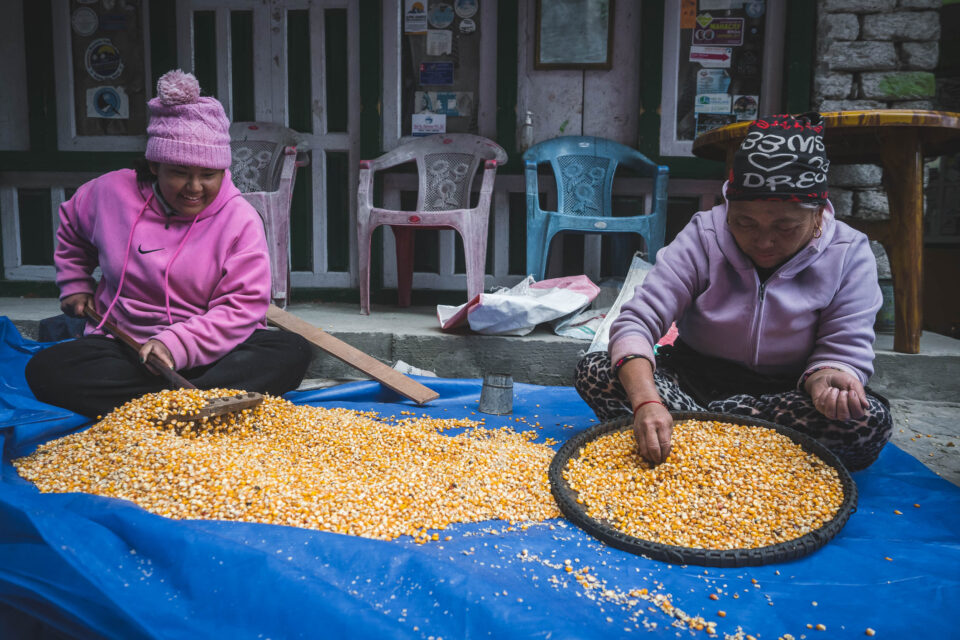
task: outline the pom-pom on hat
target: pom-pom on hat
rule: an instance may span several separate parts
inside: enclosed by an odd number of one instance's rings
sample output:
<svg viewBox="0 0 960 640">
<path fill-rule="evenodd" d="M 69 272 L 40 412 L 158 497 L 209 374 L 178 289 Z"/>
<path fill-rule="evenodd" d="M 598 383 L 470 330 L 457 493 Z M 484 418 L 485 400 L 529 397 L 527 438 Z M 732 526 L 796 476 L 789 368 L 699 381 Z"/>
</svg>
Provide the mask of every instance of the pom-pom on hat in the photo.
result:
<svg viewBox="0 0 960 640">
<path fill-rule="evenodd" d="M 200 96 L 200 86 L 195 76 L 178 69 L 164 74 L 157 83 L 157 96 L 148 102 L 150 120 L 147 130 L 148 138 L 145 155 L 148 161 L 178 165 L 195 166 L 213 169 L 228 169 L 231 163 L 229 127 L 230 123 L 220 102 L 213 98 Z"/>
<path fill-rule="evenodd" d="M 735 154 L 726 194 L 727 200 L 766 200 L 823 203 L 828 199 L 827 174 L 829 166 L 823 141 L 823 123 L 819 113 L 811 112 L 796 116 L 776 115 L 758 119 L 749 125 L 746 136 Z"/>
</svg>

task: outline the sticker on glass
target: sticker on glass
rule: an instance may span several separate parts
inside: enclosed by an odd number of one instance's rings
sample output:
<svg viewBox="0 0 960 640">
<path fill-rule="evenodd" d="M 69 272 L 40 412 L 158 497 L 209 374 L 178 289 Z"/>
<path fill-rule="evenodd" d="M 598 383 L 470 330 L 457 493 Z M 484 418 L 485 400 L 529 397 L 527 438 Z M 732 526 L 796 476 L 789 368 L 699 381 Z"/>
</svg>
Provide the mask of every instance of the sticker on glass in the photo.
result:
<svg viewBox="0 0 960 640">
<path fill-rule="evenodd" d="M 442 29 L 451 25 L 455 16 L 454 9 L 448 4 L 442 3 L 431 6 L 428 12 L 428 21 L 431 26 L 438 29 Z"/>
<path fill-rule="evenodd" d="M 108 86 L 89 88 L 86 93 L 86 113 L 88 118 L 123 119 L 129 119 L 129 98 L 122 87 Z"/>
<path fill-rule="evenodd" d="M 454 84 L 454 66 L 453 62 L 421 62 L 419 66 L 419 85 L 450 85 Z"/>
<path fill-rule="evenodd" d="M 697 73 L 697 78 L 696 82 L 697 94 L 727 93 L 731 80 L 728 72 L 724 69 L 710 69 L 700 69 Z"/>
<path fill-rule="evenodd" d="M 763 16 L 765 12 L 765 2 L 762 0 L 756 0 L 747 2 L 744 8 L 747 15 L 752 18 L 758 18 Z"/>
<path fill-rule="evenodd" d="M 476 32 L 476 22 L 472 19 L 462 19 L 459 24 L 459 31 L 463 34 L 468 34 Z"/>
<path fill-rule="evenodd" d="M 72 15 L 71 20 L 73 31 L 80 36 L 89 36 L 96 32 L 99 25 L 99 21 L 96 13 L 90 7 L 81 7 L 76 9 Z"/>
<path fill-rule="evenodd" d="M 426 54 L 432 56 L 440 56 L 452 53 L 452 31 L 448 30 L 434 29 L 429 29 L 427 33 L 426 46 Z"/>
<path fill-rule="evenodd" d="M 732 100 L 730 95 L 725 93 L 710 93 L 706 94 L 696 94 L 694 112 L 697 113 L 713 113 L 730 114 Z"/>
<path fill-rule="evenodd" d="M 412 114 L 412 135 L 417 136 L 424 136 L 437 134 L 446 132 L 446 116 L 441 114 L 422 113 L 420 114 Z"/>
<path fill-rule="evenodd" d="M 729 68 L 731 65 L 732 51 L 732 47 L 694 46 L 690 48 L 689 61 L 699 63 L 702 67 L 715 68 Z"/>
<path fill-rule="evenodd" d="M 697 18 L 698 27 L 693 30 L 692 46 L 739 46 L 743 44 L 745 18 L 715 18 L 706 13 Z"/>
<path fill-rule="evenodd" d="M 406 0 L 405 4 L 404 25 L 404 33 L 408 35 L 421 35 L 427 33 L 427 16 L 425 8 L 425 0 Z"/>
<path fill-rule="evenodd" d="M 697 0 L 682 0 L 680 11 L 680 29 L 690 29 L 694 28 L 696 24 L 697 6 Z"/>
<path fill-rule="evenodd" d="M 695 135 L 699 136 L 701 134 L 711 130 L 735 122 L 735 116 L 730 114 L 697 113 L 696 119 Z"/>
<path fill-rule="evenodd" d="M 96 80 L 102 81 L 115 79 L 120 76 L 124 68 L 120 52 L 109 38 L 100 38 L 89 44 L 85 53 L 85 66 L 89 75 Z"/>
<path fill-rule="evenodd" d="M 456 15 L 462 18 L 471 18 L 478 12 L 478 0 L 455 0 L 455 9 Z"/>
<path fill-rule="evenodd" d="M 469 117 L 473 114 L 474 96 L 473 92 L 434 92 L 416 91 L 415 96 L 415 113 L 431 113 L 454 117 Z"/>
<path fill-rule="evenodd" d="M 754 120 L 757 118 L 758 110 L 759 96 L 755 95 L 735 95 L 732 104 L 732 111 L 738 121 L 749 120 Z"/>
</svg>

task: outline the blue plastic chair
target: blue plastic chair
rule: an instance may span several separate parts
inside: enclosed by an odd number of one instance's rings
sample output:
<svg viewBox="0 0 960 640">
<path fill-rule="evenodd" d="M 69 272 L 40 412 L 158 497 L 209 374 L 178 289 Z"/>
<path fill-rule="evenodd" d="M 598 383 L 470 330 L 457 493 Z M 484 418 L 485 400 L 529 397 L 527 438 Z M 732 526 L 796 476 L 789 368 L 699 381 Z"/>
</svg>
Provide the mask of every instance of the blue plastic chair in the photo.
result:
<svg viewBox="0 0 960 640">
<path fill-rule="evenodd" d="M 545 275 L 550 241 L 557 232 L 565 230 L 595 233 L 627 232 L 641 235 L 645 242 L 649 261 L 653 262 L 664 241 L 666 220 L 668 167 L 654 163 L 636 150 L 608 139 L 596 137 L 564 136 L 538 143 L 524 153 L 527 208 L 527 271 L 541 281 Z M 612 188 L 615 171 L 620 164 L 633 169 L 638 175 L 653 178 L 652 208 L 648 214 L 620 217 L 612 217 Z M 548 162 L 557 182 L 557 211 L 545 211 L 540 208 L 537 165 Z"/>
</svg>

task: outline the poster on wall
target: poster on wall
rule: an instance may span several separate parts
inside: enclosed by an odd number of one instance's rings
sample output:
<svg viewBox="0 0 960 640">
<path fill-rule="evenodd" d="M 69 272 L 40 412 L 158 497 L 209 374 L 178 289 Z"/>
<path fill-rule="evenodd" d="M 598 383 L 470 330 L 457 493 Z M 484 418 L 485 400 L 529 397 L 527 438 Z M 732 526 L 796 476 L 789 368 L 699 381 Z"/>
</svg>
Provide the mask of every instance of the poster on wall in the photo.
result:
<svg viewBox="0 0 960 640">
<path fill-rule="evenodd" d="M 477 133 L 480 54 L 480 22 L 483 11 L 483 0 L 404 0 L 405 12 L 401 66 L 402 81 L 401 106 L 403 111 L 401 135 L 426 135 L 439 132 L 454 132 Z M 411 16 L 417 16 L 412 23 Z"/>
<path fill-rule="evenodd" d="M 72 80 L 74 95 L 76 136 L 119 136 L 144 135 L 146 126 L 146 95 L 144 65 L 143 3 L 139 0 L 114 0 L 93 3 L 82 0 L 70 0 L 70 35 L 72 62 Z"/>
</svg>

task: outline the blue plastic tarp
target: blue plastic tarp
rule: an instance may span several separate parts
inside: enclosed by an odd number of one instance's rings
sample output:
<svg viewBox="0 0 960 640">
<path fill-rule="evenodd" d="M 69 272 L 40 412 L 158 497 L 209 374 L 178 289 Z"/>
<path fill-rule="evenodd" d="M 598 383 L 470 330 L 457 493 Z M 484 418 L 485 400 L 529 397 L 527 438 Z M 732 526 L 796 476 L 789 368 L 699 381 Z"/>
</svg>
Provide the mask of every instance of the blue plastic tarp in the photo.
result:
<svg viewBox="0 0 960 640">
<path fill-rule="evenodd" d="M 0 492 L 0 638 L 429 638 L 532 637 L 561 638 L 677 636 L 669 616 L 645 602 L 625 605 L 620 596 L 641 588 L 671 594 L 675 607 L 717 622 L 718 633 L 734 633 L 738 627 L 762 640 L 789 633 L 799 637 L 861 638 L 869 626 L 882 638 L 959 637 L 954 614 L 960 593 L 960 489 L 939 478 L 907 454 L 889 445 L 871 469 L 854 474 L 860 493 L 859 508 L 839 535 L 821 550 L 796 562 L 735 570 L 668 565 L 606 547 L 561 518 L 522 530 L 499 521 L 455 525 L 442 532 L 440 541 L 418 546 L 409 537 L 387 542 L 281 526 L 218 521 L 177 521 L 150 514 L 130 502 L 82 494 L 42 494 L 17 474 L 10 460 L 31 452 L 39 443 L 87 427 L 83 417 L 36 402 L 26 386 L 22 371 L 31 354 L 43 346 L 22 339 L 7 318 L 0 318 L 0 437 L 4 451 Z M 542 436 L 563 440 L 594 423 L 590 411 L 572 388 L 517 385 L 513 416 L 485 416 L 488 425 L 529 427 L 515 418 L 543 425 Z M 287 395 L 294 402 L 377 411 L 386 416 L 414 407 L 374 382 Z M 420 378 L 441 394 L 438 400 L 416 412 L 438 417 L 475 417 L 480 381 Z M 567 559 L 575 570 L 587 566 L 606 589 L 585 589 L 563 567 Z M 826 633 L 808 629 L 806 625 L 825 624 Z"/>
</svg>

